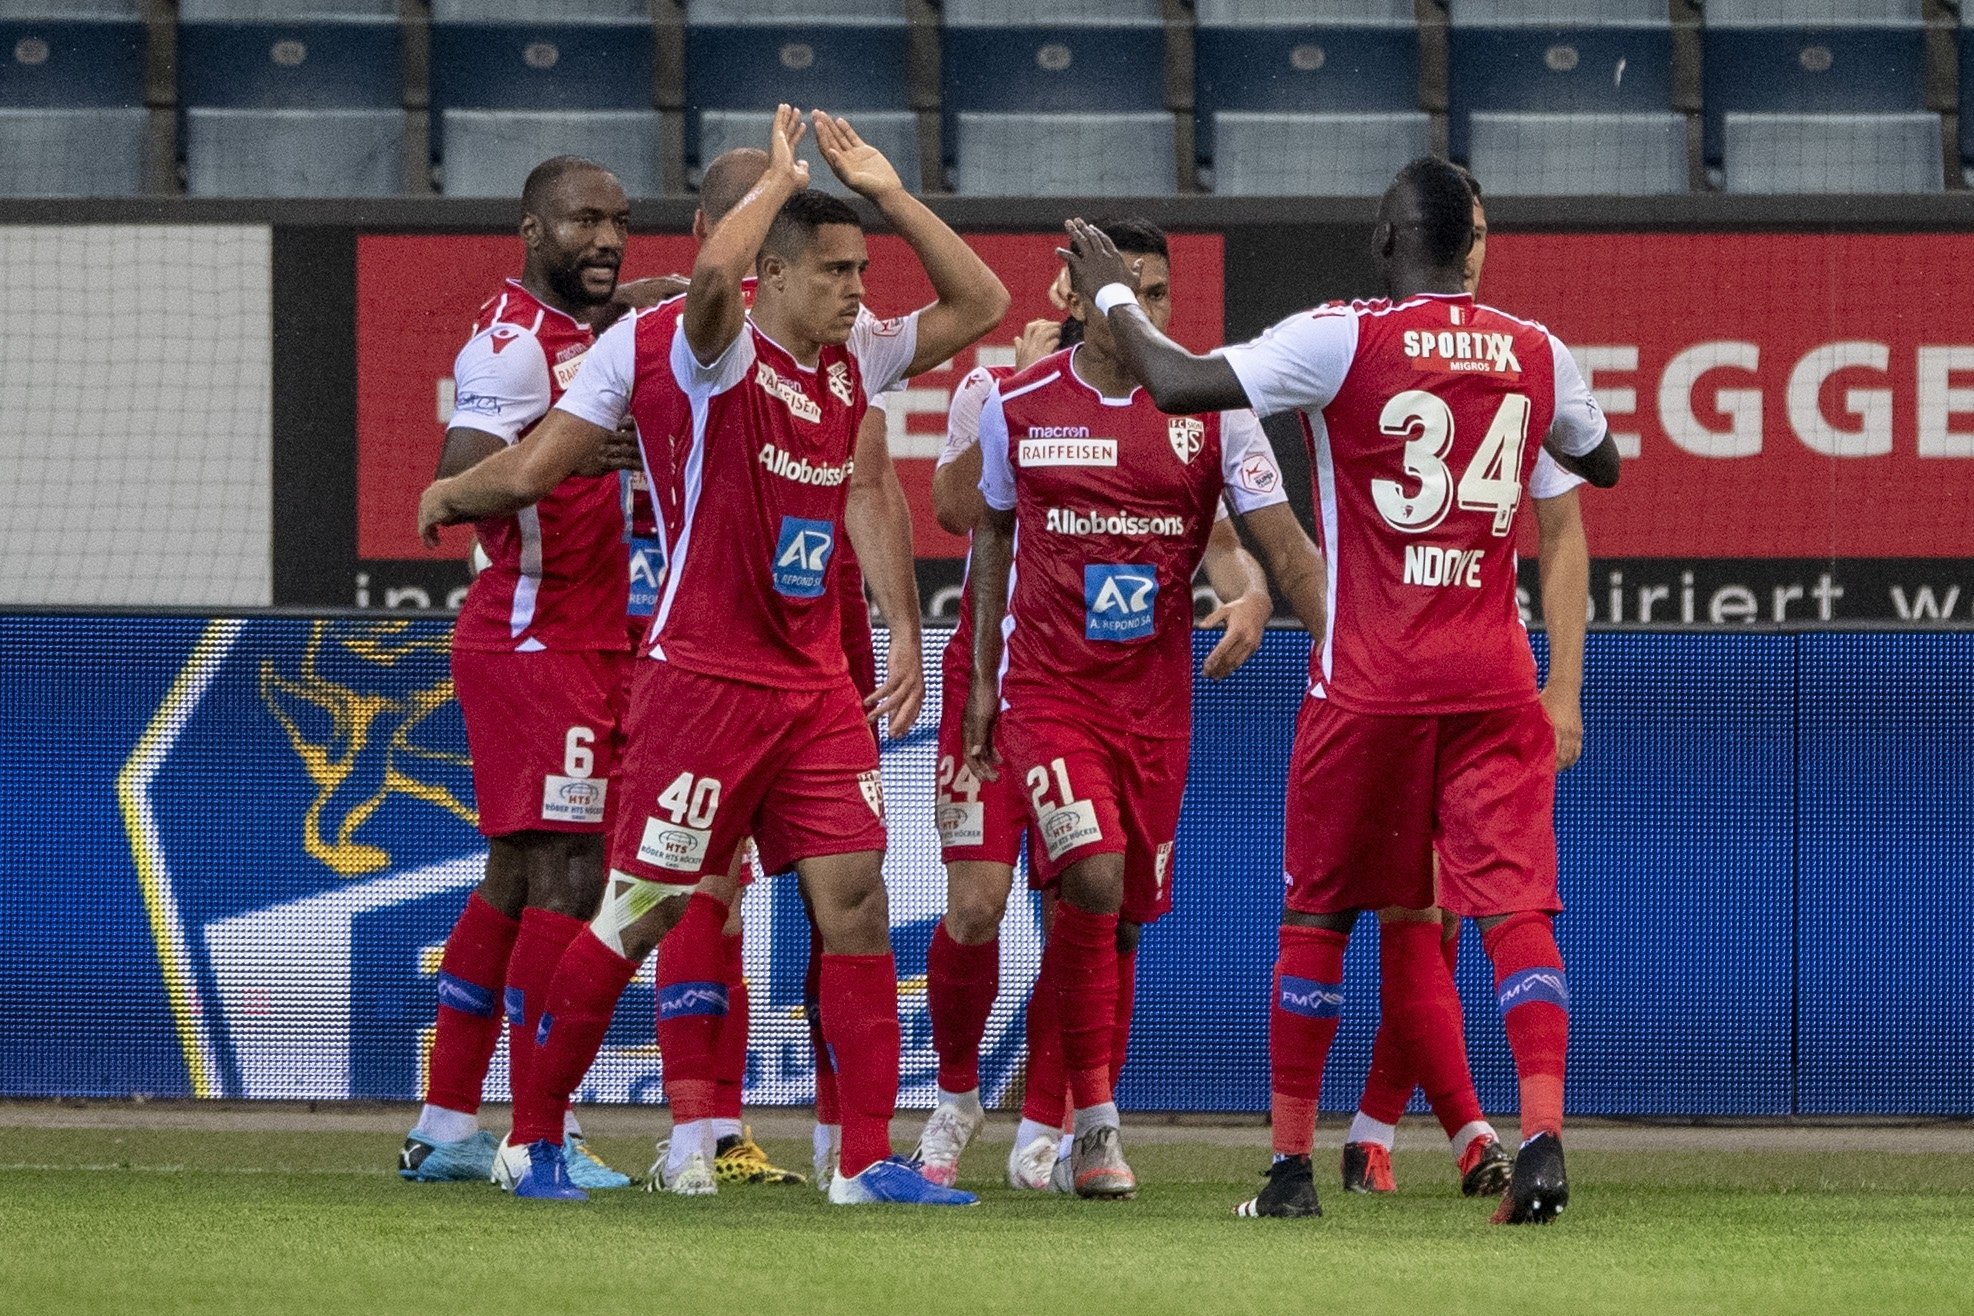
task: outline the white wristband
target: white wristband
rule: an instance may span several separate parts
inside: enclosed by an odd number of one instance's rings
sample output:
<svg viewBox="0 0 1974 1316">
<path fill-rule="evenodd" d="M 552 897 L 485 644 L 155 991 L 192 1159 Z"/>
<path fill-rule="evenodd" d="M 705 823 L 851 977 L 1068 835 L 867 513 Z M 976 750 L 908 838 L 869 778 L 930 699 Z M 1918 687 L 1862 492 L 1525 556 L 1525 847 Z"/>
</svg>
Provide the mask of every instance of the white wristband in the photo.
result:
<svg viewBox="0 0 1974 1316">
<path fill-rule="evenodd" d="M 1117 306 L 1136 303 L 1136 296 L 1132 289 L 1120 282 L 1112 282 L 1101 287 L 1093 298 L 1093 304 L 1100 313 L 1106 316 Z"/>
</svg>

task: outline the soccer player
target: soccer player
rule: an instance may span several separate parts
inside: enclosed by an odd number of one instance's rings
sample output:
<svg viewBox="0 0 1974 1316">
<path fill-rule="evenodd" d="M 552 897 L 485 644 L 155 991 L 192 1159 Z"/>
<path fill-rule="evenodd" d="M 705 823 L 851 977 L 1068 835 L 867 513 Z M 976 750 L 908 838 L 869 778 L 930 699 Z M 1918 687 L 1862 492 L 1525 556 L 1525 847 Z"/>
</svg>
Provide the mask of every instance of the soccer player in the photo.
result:
<svg viewBox="0 0 1974 1316">
<path fill-rule="evenodd" d="M 979 1048 L 1001 982 L 998 936 L 1026 826 L 1026 808 L 1011 777 L 983 783 L 966 766 L 961 726 L 972 667 L 972 604 L 963 581 L 957 625 L 944 651 L 937 813 L 948 880 L 948 904 L 928 951 L 927 995 L 935 1048 L 940 1056 L 937 1103 L 913 1154 L 933 1181 L 950 1185 L 956 1180 L 958 1159 L 986 1122 L 979 1095 Z M 1032 320 L 1016 340 L 1014 366 L 977 367 L 961 381 L 950 404 L 947 436 L 933 476 L 934 513 L 951 533 L 971 535 L 981 516 L 979 416 L 994 384 L 1057 350 L 1080 343 L 1087 309 L 1078 304 L 1066 320 Z M 1066 1096 L 1059 1041 L 1047 1027 L 1054 1014 L 1051 1002 L 1031 1000 L 1027 1016 L 1031 1034 L 1023 1118 L 1009 1161 L 1008 1180 L 1016 1188 L 1049 1189 L 1055 1166 L 1071 1150 L 1071 1140 L 1059 1136 Z M 1202 561 L 1208 580 L 1226 601 L 1204 623 L 1226 625 L 1227 633 L 1205 664 L 1209 677 L 1225 676 L 1258 649 L 1272 606 L 1258 566 L 1241 547 L 1222 501 Z M 1134 930 L 1125 930 L 1119 948 L 1120 1029 L 1128 1032 L 1128 1006 L 1135 978 Z M 1160 242 L 1147 236 L 1136 244 L 1147 262 L 1170 269 Z M 1114 1062 L 1121 1066 L 1124 1036 L 1113 1038 Z M 1120 227 L 1112 232 L 1131 243 L 1137 231 Z"/>
<path fill-rule="evenodd" d="M 1538 455 L 1528 484 L 1539 531 L 1539 564 L 1545 623 L 1550 642 L 1550 666 L 1539 697 L 1557 733 L 1557 772 L 1572 767 L 1582 748 L 1581 694 L 1589 564 L 1577 490 L 1582 481 L 1543 451 Z M 1378 1028 L 1365 1088 L 1342 1153 L 1342 1179 L 1347 1191 L 1388 1192 L 1397 1190 L 1389 1159 L 1397 1126 L 1416 1084 L 1413 1069 L 1390 1029 Z M 1469 1081 L 1456 1104 L 1439 1111 L 1466 1196 L 1497 1196 L 1506 1188 L 1512 1163 L 1491 1127 L 1478 1119 L 1479 1105 Z M 1439 911 L 1380 910 L 1386 925 L 1381 931 L 1381 954 L 1433 953 L 1423 934 L 1389 928 L 1392 919 L 1430 923 Z M 1473 198 L 1474 239 L 1465 264 L 1464 285 L 1470 294 L 1477 293 L 1485 256 L 1487 226 L 1480 183 L 1465 173 Z M 1444 912 L 1439 950 L 1451 971 L 1457 961 L 1461 919 Z"/>
<path fill-rule="evenodd" d="M 1036 1001 L 1052 1005 L 1074 1117 L 1068 1184 L 1081 1197 L 1133 1196 L 1137 1182 L 1123 1155 L 1113 1090 L 1132 987 L 1120 974 L 1120 949 L 1135 950 L 1138 930 L 1171 909 L 1172 853 L 1190 748 L 1192 583 L 1224 495 L 1242 517 L 1276 582 L 1307 625 L 1321 624 L 1322 582 L 1315 551 L 1288 508 L 1272 449 L 1252 413 L 1231 409 L 1175 418 L 1162 415 L 1123 369 L 1104 319 L 1087 311 L 1085 342 L 995 384 L 979 417 L 983 508 L 972 546 L 974 625 L 972 673 L 962 732 L 967 768 L 985 783 L 1007 775 L 1024 797 L 1041 845 L 1031 856 L 1032 881 L 1056 893 Z M 1111 225 L 1139 262 L 1137 294 L 1153 324 L 1170 321 L 1170 275 L 1163 234 L 1141 220 Z M 1265 595 L 1267 583 L 1257 576 L 1239 594 Z"/>
<path fill-rule="evenodd" d="M 509 1024 L 510 1070 L 518 1090 L 533 1052 L 530 1026 L 562 951 L 596 909 L 603 885 L 604 817 L 628 654 L 620 618 L 627 590 L 618 476 L 598 459 L 516 510 L 475 524 L 488 564 L 473 580 L 454 631 L 452 670 L 472 752 L 479 825 L 489 844 L 486 873 L 448 937 L 439 973 L 439 1010 L 424 1107 L 400 1152 L 399 1173 L 411 1181 L 488 1180 L 495 1156 L 495 1139 L 476 1122 L 484 1079 L 503 1019 Z M 549 412 L 595 340 L 595 326 L 613 316 L 630 208 L 618 180 L 595 161 L 566 156 L 544 161 L 525 180 L 520 231 L 526 250 L 522 273 L 487 300 L 454 364 L 455 402 L 439 467 L 439 477 L 455 476 L 523 438 Z M 571 1120 L 566 1145 L 572 1177 L 590 1188 L 623 1187 L 630 1180 L 592 1158 Z"/>
<path fill-rule="evenodd" d="M 1568 994 L 1551 922 L 1558 908 L 1552 811 L 1556 738 L 1536 691 L 1533 660 L 1517 612 L 1511 535 L 1538 444 L 1595 486 L 1617 482 L 1618 451 L 1570 355 L 1543 327 L 1477 304 L 1464 288 L 1464 263 L 1473 238 L 1471 190 L 1454 166 L 1428 157 L 1404 167 L 1382 200 L 1372 246 L 1392 298 L 1295 314 L 1252 342 L 1198 357 L 1166 338 L 1135 306 L 1130 267 L 1100 231 L 1070 222 L 1072 285 L 1106 313 L 1123 360 L 1166 412 L 1249 404 L 1262 413 L 1299 411 L 1309 438 L 1329 576 L 1330 625 L 1315 648 L 1288 783 L 1284 860 L 1287 886 L 1271 1015 L 1271 1117 L 1276 1158 L 1261 1194 L 1237 1208 L 1242 1215 L 1319 1215 L 1309 1162 L 1323 1064 L 1341 1013 L 1343 948 L 1359 910 L 1442 907 L 1480 921 L 1519 1081 L 1523 1140 L 1497 1221 L 1550 1222 L 1569 1200 L 1561 1138 Z M 1447 1048 L 1410 1048 L 1410 1038 L 1454 1029 L 1459 1001 L 1443 958 L 1414 956 L 1417 981 L 1383 980 L 1383 1011 L 1429 1092 L 1452 1086 Z"/>
<path fill-rule="evenodd" d="M 819 992 L 842 1103 L 842 1154 L 830 1201 L 970 1205 L 974 1197 L 932 1185 L 889 1149 L 901 1044 L 882 866 L 884 834 L 877 746 L 848 673 L 830 570 L 867 396 L 951 356 L 1000 321 L 1008 296 L 984 262 L 903 187 L 890 163 L 843 122 L 817 110 L 812 119 L 825 158 L 845 184 L 869 199 L 919 256 L 939 300 L 908 317 L 880 323 L 860 318 L 865 245 L 854 209 L 806 186 L 808 170 L 793 154 L 804 123 L 787 105 L 777 109 L 769 170 L 702 245 L 685 299 L 622 321 L 601 339 L 575 387 L 526 445 L 457 479 L 432 485 L 421 502 L 421 530 L 523 501 L 579 463 L 629 414 L 644 441 L 677 435 L 684 446 L 683 517 L 630 709 L 624 797 L 602 909 L 558 966 L 530 1080 L 516 1105 L 517 1196 L 580 1199 L 551 1128 L 599 1047 L 616 999 L 658 937 L 657 907 L 729 865 L 743 837 L 753 836 L 767 872 L 795 867 L 825 943 Z M 713 1013 L 719 984 L 691 984 L 672 999 L 679 1014 Z M 760 276 L 751 314 L 746 310 L 742 282 L 751 266 Z"/>
</svg>

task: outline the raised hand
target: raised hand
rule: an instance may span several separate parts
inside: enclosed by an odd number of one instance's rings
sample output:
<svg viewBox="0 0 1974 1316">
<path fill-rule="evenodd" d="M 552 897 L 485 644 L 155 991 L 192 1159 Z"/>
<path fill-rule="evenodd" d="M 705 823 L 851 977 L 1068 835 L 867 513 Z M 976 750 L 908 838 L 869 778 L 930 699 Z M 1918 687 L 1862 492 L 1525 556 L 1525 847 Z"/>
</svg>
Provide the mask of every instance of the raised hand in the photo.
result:
<svg viewBox="0 0 1974 1316">
<path fill-rule="evenodd" d="M 769 147 L 770 172 L 787 175 L 797 190 L 808 187 L 810 170 L 809 164 L 795 155 L 796 147 L 809 128 L 798 110 L 785 103 L 777 106 Z"/>
<path fill-rule="evenodd" d="M 999 691 L 993 683 L 976 678 L 971 685 L 964 712 L 962 742 L 965 760 L 969 769 L 983 781 L 998 781 L 1001 757 L 994 743 L 1000 703 Z"/>
<path fill-rule="evenodd" d="M 1029 322 L 1014 341 L 1015 369 L 1022 370 L 1056 351 L 1060 345 L 1061 325 L 1058 320 L 1041 318 Z"/>
<path fill-rule="evenodd" d="M 1127 263 L 1106 234 L 1080 218 L 1072 218 L 1064 224 L 1070 240 L 1069 248 L 1057 250 L 1068 269 L 1072 290 L 1087 304 L 1093 303 L 1095 294 L 1109 283 L 1120 283 L 1136 292 L 1142 261 Z"/>
<path fill-rule="evenodd" d="M 812 116 L 819 148 L 832 171 L 845 186 L 873 201 L 888 193 L 903 190 L 903 184 L 895 168 L 882 152 L 862 140 L 847 121 L 816 109 Z"/>
</svg>

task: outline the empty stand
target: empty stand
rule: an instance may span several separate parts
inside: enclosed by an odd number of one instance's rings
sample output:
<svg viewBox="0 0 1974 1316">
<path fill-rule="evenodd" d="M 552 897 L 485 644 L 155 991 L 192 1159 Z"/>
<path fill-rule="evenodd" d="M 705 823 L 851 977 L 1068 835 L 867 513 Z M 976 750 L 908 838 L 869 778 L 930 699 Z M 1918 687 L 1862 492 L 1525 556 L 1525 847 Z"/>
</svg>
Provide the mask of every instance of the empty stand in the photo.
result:
<svg viewBox="0 0 1974 1316">
<path fill-rule="evenodd" d="M 1800 114 L 1731 113 L 1723 116 L 1724 184 L 1728 192 L 1763 194 L 1833 193 L 1923 193 L 1943 190 L 1941 127 L 1937 114 L 1920 112 L 1904 114 Z"/>
<path fill-rule="evenodd" d="M 1024 114 L 964 113 L 957 116 L 957 164 L 953 177 L 956 192 L 971 195 L 1092 196 L 1157 196 L 1175 193 L 1175 124 L 1170 113 L 1109 114 L 1086 113 Z"/>
<path fill-rule="evenodd" d="M 149 116 L 142 108 L 95 108 L 67 109 L 0 109 L 0 195 L 19 197 L 42 196 L 117 196 L 137 193 L 142 189 L 144 146 Z"/>
<path fill-rule="evenodd" d="M 401 111 L 373 109 L 259 109 L 194 107 L 185 113 L 187 191 L 197 196 L 276 197 L 374 197 L 395 194 L 401 188 L 404 117 Z"/>
<path fill-rule="evenodd" d="M 1689 187 L 1686 118 L 1670 112 L 1625 114 L 1475 113 L 1470 119 L 1469 164 L 1488 195 L 1573 196 L 1604 195 L 1631 196 L 1685 192 Z"/>
<path fill-rule="evenodd" d="M 145 26 L 135 19 L 110 17 L 56 18 L 26 16 L 0 18 L 0 106 L 20 108 L 63 108 L 143 106 L 147 36 Z"/>
<path fill-rule="evenodd" d="M 445 150 L 442 191 L 453 196 L 516 197 L 532 166 L 554 155 L 575 154 L 593 158 L 613 170 L 630 196 L 653 196 L 663 191 L 661 115 L 654 111 L 580 111 L 448 110 L 445 115 Z"/>
<path fill-rule="evenodd" d="M 186 106 L 288 108 L 326 107 L 393 108 L 402 100 L 401 36 L 396 16 L 311 16 L 287 21 L 241 21 L 192 19 L 192 0 L 178 31 L 179 97 Z M 240 0 L 202 0 L 202 10 L 251 8 Z"/>
<path fill-rule="evenodd" d="M 1221 194 L 1255 196 L 1375 196 L 1385 191 L 1397 169 L 1413 158 L 1430 153 L 1430 118 L 1419 110 L 1381 115 L 1224 111 L 1217 118 L 1212 190 Z"/>
</svg>

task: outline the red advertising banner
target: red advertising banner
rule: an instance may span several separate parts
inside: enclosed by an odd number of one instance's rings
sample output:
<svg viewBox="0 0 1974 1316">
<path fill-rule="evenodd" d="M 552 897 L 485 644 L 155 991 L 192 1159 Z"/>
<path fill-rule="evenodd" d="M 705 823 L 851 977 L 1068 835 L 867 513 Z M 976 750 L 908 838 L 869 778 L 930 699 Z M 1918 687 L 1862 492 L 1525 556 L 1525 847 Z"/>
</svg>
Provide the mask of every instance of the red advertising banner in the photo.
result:
<svg viewBox="0 0 1974 1316">
<path fill-rule="evenodd" d="M 357 250 L 358 488 L 358 558 L 368 560 L 461 559 L 470 548 L 469 532 L 455 528 L 438 551 L 426 550 L 415 534 L 416 499 L 434 473 L 449 405 L 452 362 L 482 301 L 521 269 L 522 248 L 514 236 L 369 236 L 360 237 Z M 1027 319 L 1057 314 L 1046 295 L 1058 269 L 1058 234 L 971 234 L 968 239 L 1013 293 L 1012 311 L 999 330 L 951 362 L 914 379 L 891 414 L 891 447 L 912 504 L 917 551 L 921 557 L 958 557 L 965 543 L 939 529 L 930 507 L 930 470 L 942 442 L 950 391 L 977 362 L 1010 363 L 1013 339 Z M 1174 271 L 1174 336 L 1199 350 L 1219 344 L 1223 322 L 1222 239 L 1217 235 L 1175 235 L 1171 240 Z M 866 302 L 881 315 L 905 311 L 931 301 L 931 288 L 906 244 L 894 236 L 872 236 Z M 694 249 L 689 236 L 633 237 L 624 264 L 624 278 L 689 271 Z"/>
<path fill-rule="evenodd" d="M 1572 234 L 1502 233 L 1489 244 L 1482 300 L 1547 325 L 1576 353 L 1628 460 L 1620 487 L 1585 500 L 1592 552 L 1601 558 L 1974 558 L 1974 235 Z"/>
</svg>

